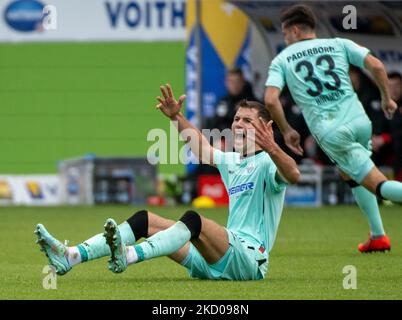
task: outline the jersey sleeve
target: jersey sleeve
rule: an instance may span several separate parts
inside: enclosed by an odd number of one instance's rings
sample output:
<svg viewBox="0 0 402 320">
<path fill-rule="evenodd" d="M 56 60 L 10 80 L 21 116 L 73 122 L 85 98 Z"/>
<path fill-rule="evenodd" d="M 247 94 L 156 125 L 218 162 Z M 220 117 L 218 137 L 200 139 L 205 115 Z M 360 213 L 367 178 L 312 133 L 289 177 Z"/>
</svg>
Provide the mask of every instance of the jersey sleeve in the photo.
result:
<svg viewBox="0 0 402 320">
<path fill-rule="evenodd" d="M 214 149 L 213 154 L 213 162 L 216 166 L 218 169 L 221 175 L 221 177 L 224 183 L 227 184 L 228 180 L 228 167 L 230 163 L 231 159 L 230 158 L 231 153 L 225 153 L 218 149 Z"/>
<path fill-rule="evenodd" d="M 269 185 L 270 188 L 272 192 L 277 193 L 278 193 L 284 190 L 288 184 L 279 174 L 277 168 L 274 163 L 270 163 L 268 168 L 267 177 Z"/>
<path fill-rule="evenodd" d="M 279 56 L 273 60 L 269 68 L 268 74 L 268 78 L 266 82 L 266 86 L 273 86 L 279 88 L 281 91 L 285 85 L 285 75 L 281 66 Z"/>
<path fill-rule="evenodd" d="M 356 66 L 360 68 L 365 68 L 364 61 L 366 57 L 370 52 L 368 48 L 361 46 L 352 41 L 348 39 L 342 39 L 342 42 L 346 52 L 348 59 L 351 64 Z"/>
</svg>

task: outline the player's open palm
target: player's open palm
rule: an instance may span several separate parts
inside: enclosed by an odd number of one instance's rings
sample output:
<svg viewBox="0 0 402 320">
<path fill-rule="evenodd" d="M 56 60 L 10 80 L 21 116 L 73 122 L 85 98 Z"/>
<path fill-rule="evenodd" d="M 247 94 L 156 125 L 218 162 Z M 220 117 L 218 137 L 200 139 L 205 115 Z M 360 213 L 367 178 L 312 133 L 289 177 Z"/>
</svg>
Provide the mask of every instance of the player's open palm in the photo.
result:
<svg viewBox="0 0 402 320">
<path fill-rule="evenodd" d="M 267 123 L 263 121 L 264 120 L 260 117 L 258 121 L 253 121 L 252 124 L 254 126 L 255 130 L 255 143 L 268 153 L 274 148 L 276 144 L 274 138 L 272 126 L 273 122 L 272 120 Z"/>
<path fill-rule="evenodd" d="M 162 98 L 159 96 L 156 98 L 159 102 L 159 104 L 155 107 L 161 110 L 167 117 L 172 118 L 176 116 L 179 113 L 184 102 L 186 97 L 185 95 L 180 96 L 179 100 L 177 101 L 174 96 L 170 86 L 168 83 L 166 86 L 160 86 L 160 89 L 162 94 L 164 98 Z"/>
</svg>

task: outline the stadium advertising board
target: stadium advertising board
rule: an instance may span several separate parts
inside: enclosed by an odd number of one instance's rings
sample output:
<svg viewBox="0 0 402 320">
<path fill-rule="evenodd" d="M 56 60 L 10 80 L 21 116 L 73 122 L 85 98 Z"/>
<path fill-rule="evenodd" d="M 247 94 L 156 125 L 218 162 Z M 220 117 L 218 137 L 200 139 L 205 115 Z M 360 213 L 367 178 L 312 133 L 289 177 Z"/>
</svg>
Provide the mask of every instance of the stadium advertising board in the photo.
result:
<svg viewBox="0 0 402 320">
<path fill-rule="evenodd" d="M 185 40 L 185 22 L 186 0 L 88 0 L 84 1 L 76 0 L 7 0 L 0 2 L 0 42 L 47 41 L 127 41 L 136 40 L 143 41 L 166 40 Z"/>
<path fill-rule="evenodd" d="M 0 205 L 60 205 L 60 178 L 56 175 L 36 175 L 22 176 L 16 175 L 10 176 L 0 176 Z"/>
</svg>

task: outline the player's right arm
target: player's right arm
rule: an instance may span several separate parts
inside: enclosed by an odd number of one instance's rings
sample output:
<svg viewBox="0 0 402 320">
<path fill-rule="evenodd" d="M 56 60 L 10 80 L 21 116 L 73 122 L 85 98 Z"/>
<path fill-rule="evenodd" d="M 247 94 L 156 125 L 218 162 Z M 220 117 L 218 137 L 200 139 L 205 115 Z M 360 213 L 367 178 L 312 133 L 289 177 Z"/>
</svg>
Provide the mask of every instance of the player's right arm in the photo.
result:
<svg viewBox="0 0 402 320">
<path fill-rule="evenodd" d="M 392 118 L 397 108 L 396 102 L 391 99 L 389 91 L 389 81 L 386 70 L 383 63 L 378 59 L 372 55 L 368 53 L 364 61 L 365 68 L 369 71 L 381 93 L 381 103 L 382 109 L 388 119 Z"/>
<path fill-rule="evenodd" d="M 213 165 L 213 157 L 214 149 L 198 129 L 190 123 L 180 111 L 186 97 L 185 95 L 180 96 L 178 101 L 175 99 L 169 83 L 165 86 L 160 87 L 164 99 L 158 96 L 157 99 L 160 103 L 156 106 L 166 116 L 171 120 L 193 153 L 202 163 L 206 164 Z"/>
<path fill-rule="evenodd" d="M 284 138 L 284 141 L 291 151 L 298 155 L 303 156 L 303 150 L 300 144 L 300 137 L 299 133 L 290 126 L 286 119 L 283 109 L 282 105 L 279 98 L 281 92 L 279 88 L 272 86 L 268 86 L 265 92 L 265 104 L 270 113 L 273 120 L 279 128 Z"/>
<path fill-rule="evenodd" d="M 270 113 L 273 120 L 279 128 L 284 138 L 286 144 L 292 152 L 298 155 L 303 155 L 303 150 L 300 145 L 300 137 L 299 133 L 290 126 L 286 119 L 283 109 L 282 105 L 279 98 L 282 90 L 285 85 L 285 78 L 279 61 L 276 57 L 272 62 L 269 69 L 269 74 L 268 79 L 266 83 L 267 88 L 266 88 L 264 100 L 266 107 Z"/>
</svg>

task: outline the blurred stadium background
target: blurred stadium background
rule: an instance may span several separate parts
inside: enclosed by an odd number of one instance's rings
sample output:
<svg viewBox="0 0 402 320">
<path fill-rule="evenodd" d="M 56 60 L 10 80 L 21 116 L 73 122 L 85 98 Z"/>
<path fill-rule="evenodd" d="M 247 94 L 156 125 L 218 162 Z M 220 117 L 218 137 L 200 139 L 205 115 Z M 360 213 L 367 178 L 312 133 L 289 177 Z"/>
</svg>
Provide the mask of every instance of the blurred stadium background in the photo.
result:
<svg viewBox="0 0 402 320">
<path fill-rule="evenodd" d="M 227 196 L 223 186 L 215 171 L 194 164 L 164 164 L 155 166 L 148 163 L 146 155 L 154 141 L 147 141 L 148 131 L 158 127 L 169 133 L 169 123 L 155 108 L 159 85 L 169 82 L 177 95 L 187 93 L 186 113 L 189 119 L 200 128 L 228 127 L 235 103 L 243 98 L 262 99 L 268 66 L 273 58 L 284 46 L 278 17 L 281 10 L 294 2 L 279 1 L 165 0 L 0 0 L 0 206 L 0 211 L 6 219 L 1 229 L 13 230 L 28 212 L 33 213 L 22 228 L 28 233 L 21 237 L 20 247 L 32 240 L 29 233 L 39 219 L 55 223 L 60 232 L 65 224 L 57 219 L 57 213 L 65 220 L 68 215 L 63 211 L 75 208 L 46 208 L 43 214 L 30 206 L 57 206 L 88 204 L 129 204 L 124 209 L 128 216 L 133 206 L 153 205 L 168 206 L 179 204 L 208 208 L 218 205 L 219 221 L 225 223 Z M 367 47 L 384 62 L 389 72 L 402 72 L 402 3 L 398 1 L 361 1 L 352 3 L 357 9 L 357 29 L 346 30 L 342 27 L 344 2 L 310 2 L 318 16 L 318 34 L 322 37 L 347 37 Z M 283 101 L 289 121 L 302 133 L 307 157 L 297 158 L 304 175 L 300 184 L 289 188 L 286 200 L 288 206 L 292 206 L 290 217 L 295 217 L 299 206 L 354 205 L 349 188 L 340 181 L 337 172 L 311 140 L 300 113 L 285 91 Z M 402 110 L 392 123 L 384 119 L 379 108 L 379 97 L 369 78 L 360 70 L 351 70 L 356 73 L 356 87 L 373 122 L 375 139 L 375 159 L 388 175 L 401 179 L 402 149 Z M 88 227 L 81 237 L 76 233 L 64 234 L 78 241 L 95 230 L 91 222 L 100 224 L 107 215 L 105 211 L 96 218 L 96 212 L 107 208 L 110 216 L 116 209 L 123 220 L 122 208 L 76 207 Z M 393 221 L 390 232 L 397 233 L 399 206 L 383 208 L 387 227 L 387 218 Z M 358 209 L 352 208 L 338 207 L 344 219 L 353 211 L 358 216 Z M 323 215 L 322 228 L 326 228 L 327 208 L 309 211 Z M 19 261 L 4 257 L 3 267 L 10 268 Z M 390 283 L 391 297 L 401 297 L 401 291 Z M 364 218 L 359 216 L 356 229 L 365 230 Z M 44 16 L 43 7 L 53 5 L 48 15 Z M 174 218 L 173 209 L 160 209 Z M 17 291 L 6 293 L 5 297 L 19 296 Z M 46 29 L 56 21 L 56 30 Z M 8 232 L 0 237 L 5 241 Z M 288 230 L 298 230 L 296 225 Z"/>
</svg>

